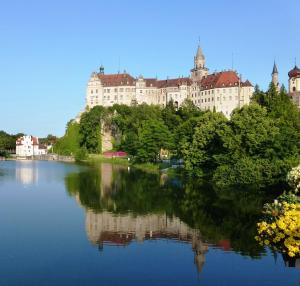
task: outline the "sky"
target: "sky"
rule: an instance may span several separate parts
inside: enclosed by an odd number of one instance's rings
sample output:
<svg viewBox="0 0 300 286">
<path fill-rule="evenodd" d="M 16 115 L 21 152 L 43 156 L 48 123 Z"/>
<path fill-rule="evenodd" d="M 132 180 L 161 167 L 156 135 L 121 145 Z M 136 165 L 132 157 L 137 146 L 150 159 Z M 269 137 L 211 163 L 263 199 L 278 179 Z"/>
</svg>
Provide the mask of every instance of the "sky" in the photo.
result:
<svg viewBox="0 0 300 286">
<path fill-rule="evenodd" d="M 86 85 L 92 72 L 97 70 L 102 63 L 105 68 L 105 73 L 114 73 L 125 70 L 134 76 L 157 77 L 162 79 L 189 75 L 199 41 L 206 58 L 206 65 L 211 72 L 234 68 L 246 79 L 266 90 L 270 81 L 274 58 L 278 66 L 280 82 L 288 86 L 288 71 L 293 68 L 296 57 L 300 66 L 300 1 L 258 0 L 245 1 L 229 0 L 206 1 L 202 0 L 153 0 L 149 1 L 121 0 L 102 1 L 98 0 L 71 1 L 67 0 L 36 1 L 30 0 L 0 0 L 0 129 L 12 134 L 20 132 L 42 137 L 52 134 L 59 136 L 64 134 L 66 123 L 84 109 Z"/>
</svg>

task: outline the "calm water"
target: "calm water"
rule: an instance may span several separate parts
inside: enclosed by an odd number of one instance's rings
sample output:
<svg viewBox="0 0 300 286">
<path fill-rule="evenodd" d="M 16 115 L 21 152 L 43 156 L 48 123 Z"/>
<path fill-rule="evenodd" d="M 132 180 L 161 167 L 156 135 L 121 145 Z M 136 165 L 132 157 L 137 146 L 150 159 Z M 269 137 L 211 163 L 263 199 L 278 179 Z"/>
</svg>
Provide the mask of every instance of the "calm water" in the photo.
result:
<svg viewBox="0 0 300 286">
<path fill-rule="evenodd" d="M 255 234 L 255 224 L 259 216 L 260 209 L 265 199 L 236 191 L 227 192 L 215 190 L 198 182 L 186 182 L 179 178 L 169 178 L 165 175 L 148 174 L 125 167 L 106 164 L 92 167 L 50 162 L 39 162 L 0 162 L 0 285 L 65 285 L 242 285 L 300 285 L 300 261 L 285 261 L 281 255 L 272 252 L 257 245 L 253 238 Z"/>
</svg>

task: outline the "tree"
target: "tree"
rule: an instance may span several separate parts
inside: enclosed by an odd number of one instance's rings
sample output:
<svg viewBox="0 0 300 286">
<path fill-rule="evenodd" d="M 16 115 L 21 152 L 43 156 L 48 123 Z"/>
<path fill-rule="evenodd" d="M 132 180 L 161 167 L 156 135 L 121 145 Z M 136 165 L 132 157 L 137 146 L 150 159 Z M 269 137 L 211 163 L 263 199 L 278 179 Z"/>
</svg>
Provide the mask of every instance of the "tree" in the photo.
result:
<svg viewBox="0 0 300 286">
<path fill-rule="evenodd" d="M 80 145 L 79 124 L 75 122 L 68 122 L 65 135 L 61 138 L 58 139 L 53 148 L 54 153 L 58 153 L 58 154 L 70 156 L 71 155 L 75 155 L 80 149 Z"/>
<path fill-rule="evenodd" d="M 100 153 L 101 151 L 101 126 L 102 120 L 104 116 L 105 110 L 105 108 L 101 106 L 95 106 L 89 111 L 82 114 L 80 122 L 80 127 L 79 131 L 80 135 L 80 146 L 86 149 L 88 152 L 93 153 Z"/>
<path fill-rule="evenodd" d="M 172 136 L 166 126 L 161 120 L 152 119 L 150 120 L 144 121 L 138 131 L 138 135 L 139 141 L 138 145 L 137 152 L 136 160 L 142 162 L 156 162 L 159 158 L 159 154 L 161 149 L 169 149 L 171 146 Z"/>
<path fill-rule="evenodd" d="M 185 121 L 193 117 L 197 117 L 202 115 L 204 112 L 201 111 L 191 100 L 187 99 L 186 99 L 179 108 L 177 112 L 177 113 L 181 118 L 184 122 Z"/>
<path fill-rule="evenodd" d="M 217 113 L 208 112 L 198 119 L 193 138 L 192 144 L 186 143 L 183 147 L 182 151 L 185 164 L 185 168 L 188 172 L 193 173 L 198 176 L 203 176 L 209 173 L 216 167 L 216 163 L 215 156 L 222 151 L 223 146 L 221 140 L 218 130 L 224 129 L 227 123 L 227 120 L 223 114 Z"/>
<path fill-rule="evenodd" d="M 214 180 L 219 186 L 236 185 L 254 185 L 260 187 L 277 184 L 284 181 L 288 170 L 292 166 L 299 160 L 299 149 L 296 150 L 288 143 L 289 139 L 282 138 L 284 132 L 286 132 L 286 128 L 281 129 L 278 119 L 271 117 L 266 107 L 262 107 L 253 102 L 250 106 L 244 106 L 243 108 L 235 110 L 228 125 L 225 129 L 218 131 L 226 151 L 216 156 L 218 166 L 214 174 Z M 271 97 L 269 103 L 276 99 Z M 288 145 L 291 149 L 289 151 Z"/>
</svg>

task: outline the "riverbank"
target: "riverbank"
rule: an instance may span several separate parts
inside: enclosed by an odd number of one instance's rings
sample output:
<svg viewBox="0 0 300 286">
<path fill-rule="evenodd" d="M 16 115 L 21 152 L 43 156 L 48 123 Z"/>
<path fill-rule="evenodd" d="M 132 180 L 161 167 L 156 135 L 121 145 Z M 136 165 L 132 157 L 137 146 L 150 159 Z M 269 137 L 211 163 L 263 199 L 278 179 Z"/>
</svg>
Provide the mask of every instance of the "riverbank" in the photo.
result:
<svg viewBox="0 0 300 286">
<path fill-rule="evenodd" d="M 9 160 L 16 160 L 20 161 L 27 160 L 32 160 L 47 161 L 51 161 L 70 162 L 75 162 L 75 160 L 73 156 L 67 156 L 55 154 L 47 154 L 43 155 L 25 156 L 20 156 L 12 155 L 9 157 L 4 159 Z"/>
<path fill-rule="evenodd" d="M 145 171 L 152 172 L 159 172 L 161 164 L 157 163 L 156 164 L 152 163 L 134 163 L 127 159 L 129 158 L 114 157 L 110 158 L 97 154 L 89 154 L 88 159 L 87 159 L 82 162 L 93 163 L 107 163 L 123 165 L 128 166 Z"/>
</svg>

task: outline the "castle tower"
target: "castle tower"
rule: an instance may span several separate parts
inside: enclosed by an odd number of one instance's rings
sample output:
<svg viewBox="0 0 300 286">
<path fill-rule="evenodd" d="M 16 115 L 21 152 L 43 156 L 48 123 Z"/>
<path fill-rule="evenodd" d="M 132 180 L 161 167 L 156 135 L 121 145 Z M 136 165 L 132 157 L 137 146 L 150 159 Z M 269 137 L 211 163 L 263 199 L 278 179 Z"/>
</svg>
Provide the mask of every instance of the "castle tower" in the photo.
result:
<svg viewBox="0 0 300 286">
<path fill-rule="evenodd" d="M 104 68 L 102 64 L 99 69 L 99 73 L 102 74 L 104 74 Z"/>
<path fill-rule="evenodd" d="M 289 94 L 293 100 L 295 104 L 299 107 L 300 107 L 300 71 L 295 62 L 295 67 L 291 70 L 290 70 L 288 74 L 289 78 Z"/>
<path fill-rule="evenodd" d="M 205 66 L 205 57 L 201 48 L 199 44 L 198 47 L 196 55 L 194 58 L 194 67 L 191 71 L 191 79 L 194 81 L 198 81 L 200 80 L 208 74 L 208 70 Z"/>
<path fill-rule="evenodd" d="M 272 74 L 272 82 L 276 88 L 276 89 L 279 93 L 280 88 L 279 83 L 279 78 L 278 74 L 279 75 L 277 67 L 275 61 L 274 62 L 272 73 L 271 76 Z"/>
</svg>

